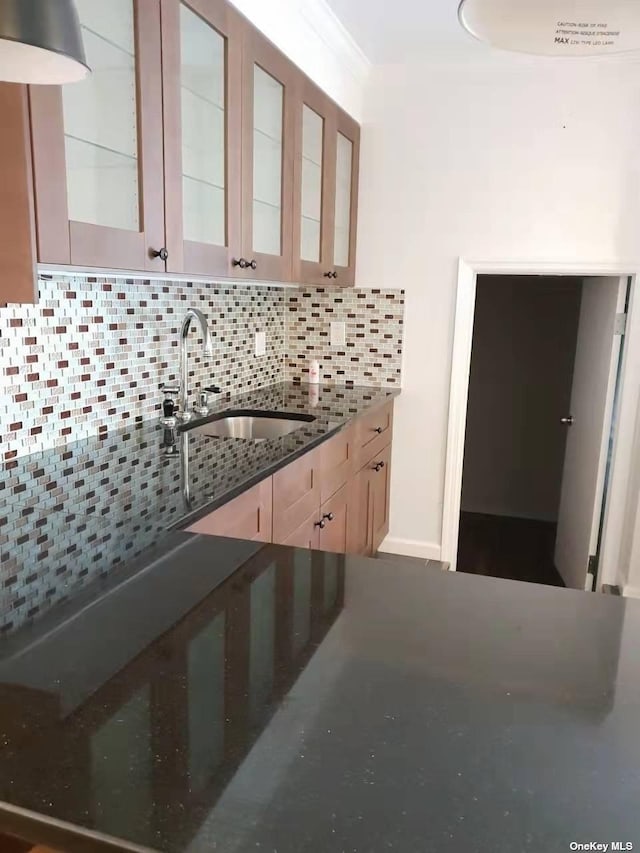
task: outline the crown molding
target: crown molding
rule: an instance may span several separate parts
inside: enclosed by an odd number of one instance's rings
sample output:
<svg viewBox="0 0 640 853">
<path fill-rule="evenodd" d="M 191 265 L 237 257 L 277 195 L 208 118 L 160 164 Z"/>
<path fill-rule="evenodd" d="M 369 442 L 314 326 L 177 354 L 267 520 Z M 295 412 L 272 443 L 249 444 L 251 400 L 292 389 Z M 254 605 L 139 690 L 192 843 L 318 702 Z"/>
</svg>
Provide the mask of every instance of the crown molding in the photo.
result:
<svg viewBox="0 0 640 853">
<path fill-rule="evenodd" d="M 311 29 L 323 42 L 337 60 L 347 67 L 354 78 L 361 82 L 365 82 L 372 69 L 372 64 L 351 34 L 325 0 L 300 0 L 299 7 L 301 17 Z"/>
</svg>

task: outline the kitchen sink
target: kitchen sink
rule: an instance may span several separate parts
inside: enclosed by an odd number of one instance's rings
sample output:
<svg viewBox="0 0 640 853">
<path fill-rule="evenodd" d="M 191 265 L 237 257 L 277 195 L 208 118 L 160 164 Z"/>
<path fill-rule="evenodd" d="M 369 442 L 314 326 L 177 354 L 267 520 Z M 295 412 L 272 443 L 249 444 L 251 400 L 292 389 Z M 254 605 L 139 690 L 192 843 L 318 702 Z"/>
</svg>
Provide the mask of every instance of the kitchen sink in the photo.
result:
<svg viewBox="0 0 640 853">
<path fill-rule="evenodd" d="M 210 417 L 206 422 L 202 422 L 187 426 L 186 429 L 209 437 L 226 437 L 256 441 L 262 441 L 282 437 L 289 434 L 315 420 L 314 416 L 304 414 L 264 411 L 252 411 L 239 410 L 220 413 Z"/>
</svg>

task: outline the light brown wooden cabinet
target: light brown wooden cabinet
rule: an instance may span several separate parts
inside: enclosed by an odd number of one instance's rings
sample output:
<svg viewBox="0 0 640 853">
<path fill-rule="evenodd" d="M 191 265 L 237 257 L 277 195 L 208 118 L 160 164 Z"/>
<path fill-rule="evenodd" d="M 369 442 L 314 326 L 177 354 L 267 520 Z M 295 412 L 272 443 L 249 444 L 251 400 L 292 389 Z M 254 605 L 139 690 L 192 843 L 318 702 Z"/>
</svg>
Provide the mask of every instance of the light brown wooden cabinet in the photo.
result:
<svg viewBox="0 0 640 853">
<path fill-rule="evenodd" d="M 277 544 L 286 544 L 287 538 L 305 524 L 308 518 L 318 511 L 320 504 L 320 478 L 319 465 L 321 457 L 318 449 L 308 452 L 273 475 L 273 542 Z"/>
<path fill-rule="evenodd" d="M 270 542 L 272 535 L 272 480 L 268 478 L 224 505 L 187 528 L 188 532 L 237 538 L 265 542 Z"/>
<path fill-rule="evenodd" d="M 327 501 L 323 503 L 320 509 L 319 534 L 319 550 L 338 553 L 347 553 L 349 549 L 349 530 L 355 510 L 352 498 L 350 483 L 345 483 L 340 490 Z"/>
<path fill-rule="evenodd" d="M 387 403 L 366 415 L 248 491 L 189 527 L 190 532 L 243 538 L 272 543 L 339 553 L 374 554 L 388 532 L 393 403 Z"/>
<path fill-rule="evenodd" d="M 356 508 L 354 512 L 353 525 L 350 529 L 349 551 L 370 555 L 375 554 L 389 530 L 389 510 L 390 488 L 391 445 L 387 445 L 384 449 L 373 457 L 357 474 L 354 487 Z"/>
<path fill-rule="evenodd" d="M 0 134 L 0 185 L 2 189 L 2 199 L 0 231 L 0 305 L 11 303 L 34 303 L 37 297 L 36 276 L 36 244 L 34 226 L 32 168 L 29 141 L 29 118 L 27 88 L 18 84 L 0 83 L 0 113 L 3 117 L 2 130 Z"/>
<path fill-rule="evenodd" d="M 43 263 L 165 272 L 166 264 L 162 252 L 165 248 L 161 33 L 160 0 L 134 0 L 117 4 L 84 4 L 81 19 L 86 52 L 94 73 L 81 82 L 63 86 L 30 86 L 30 96 L 38 249 L 38 260 Z M 99 5 L 109 12 L 101 16 Z"/>
<path fill-rule="evenodd" d="M 353 285 L 357 204 L 359 128 L 293 64 L 225 0 L 126 0 L 117 4 L 83 3 L 80 12 L 86 51 L 94 72 L 86 80 L 62 87 L 32 86 L 29 90 L 38 259 L 40 263 L 283 281 L 297 280 Z M 305 105 L 322 118 L 320 149 L 320 187 L 314 177 L 318 258 L 310 265 L 302 259 L 301 215 L 313 194 L 301 160 L 304 142 L 302 123 Z"/>
<path fill-rule="evenodd" d="M 240 270 L 232 265 L 242 252 L 241 220 L 242 216 L 241 173 L 242 167 L 242 61 L 246 23 L 239 13 L 224 0 L 161 0 L 162 34 L 164 144 L 166 195 L 167 272 L 229 276 Z"/>
<path fill-rule="evenodd" d="M 293 223 L 294 279 L 303 283 L 348 286 L 354 285 L 357 217 L 360 129 L 357 124 L 307 78 L 300 80 L 295 112 L 295 146 Z"/>
</svg>

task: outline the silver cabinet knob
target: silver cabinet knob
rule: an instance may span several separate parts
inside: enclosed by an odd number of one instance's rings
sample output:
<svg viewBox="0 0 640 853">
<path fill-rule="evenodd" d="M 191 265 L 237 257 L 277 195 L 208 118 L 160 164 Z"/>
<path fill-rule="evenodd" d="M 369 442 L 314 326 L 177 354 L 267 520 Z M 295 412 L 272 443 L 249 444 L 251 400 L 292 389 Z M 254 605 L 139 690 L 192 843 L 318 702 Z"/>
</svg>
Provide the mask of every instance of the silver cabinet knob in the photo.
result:
<svg viewBox="0 0 640 853">
<path fill-rule="evenodd" d="M 560 420 L 561 424 L 568 426 L 569 426 L 573 425 L 574 421 L 574 419 L 572 415 L 568 415 L 570 416 L 562 417 Z"/>
</svg>

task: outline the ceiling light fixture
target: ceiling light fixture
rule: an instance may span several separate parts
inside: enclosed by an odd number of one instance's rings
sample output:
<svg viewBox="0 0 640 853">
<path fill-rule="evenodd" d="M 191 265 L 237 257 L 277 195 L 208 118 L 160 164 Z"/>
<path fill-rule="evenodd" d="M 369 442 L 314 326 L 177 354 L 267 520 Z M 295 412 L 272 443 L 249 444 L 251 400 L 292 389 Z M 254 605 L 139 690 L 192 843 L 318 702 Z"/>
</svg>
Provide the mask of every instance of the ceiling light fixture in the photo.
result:
<svg viewBox="0 0 640 853">
<path fill-rule="evenodd" d="M 60 84 L 80 80 L 89 73 L 84 50 L 77 11 L 72 0 L 0 0 L 0 80 L 12 82 L 36 84 Z"/>
<path fill-rule="evenodd" d="M 553 56 L 580 56 L 601 55 L 640 50 L 640 3 L 636 0 L 461 0 L 457 14 L 462 26 L 476 38 L 498 48 L 530 54 Z"/>
</svg>

